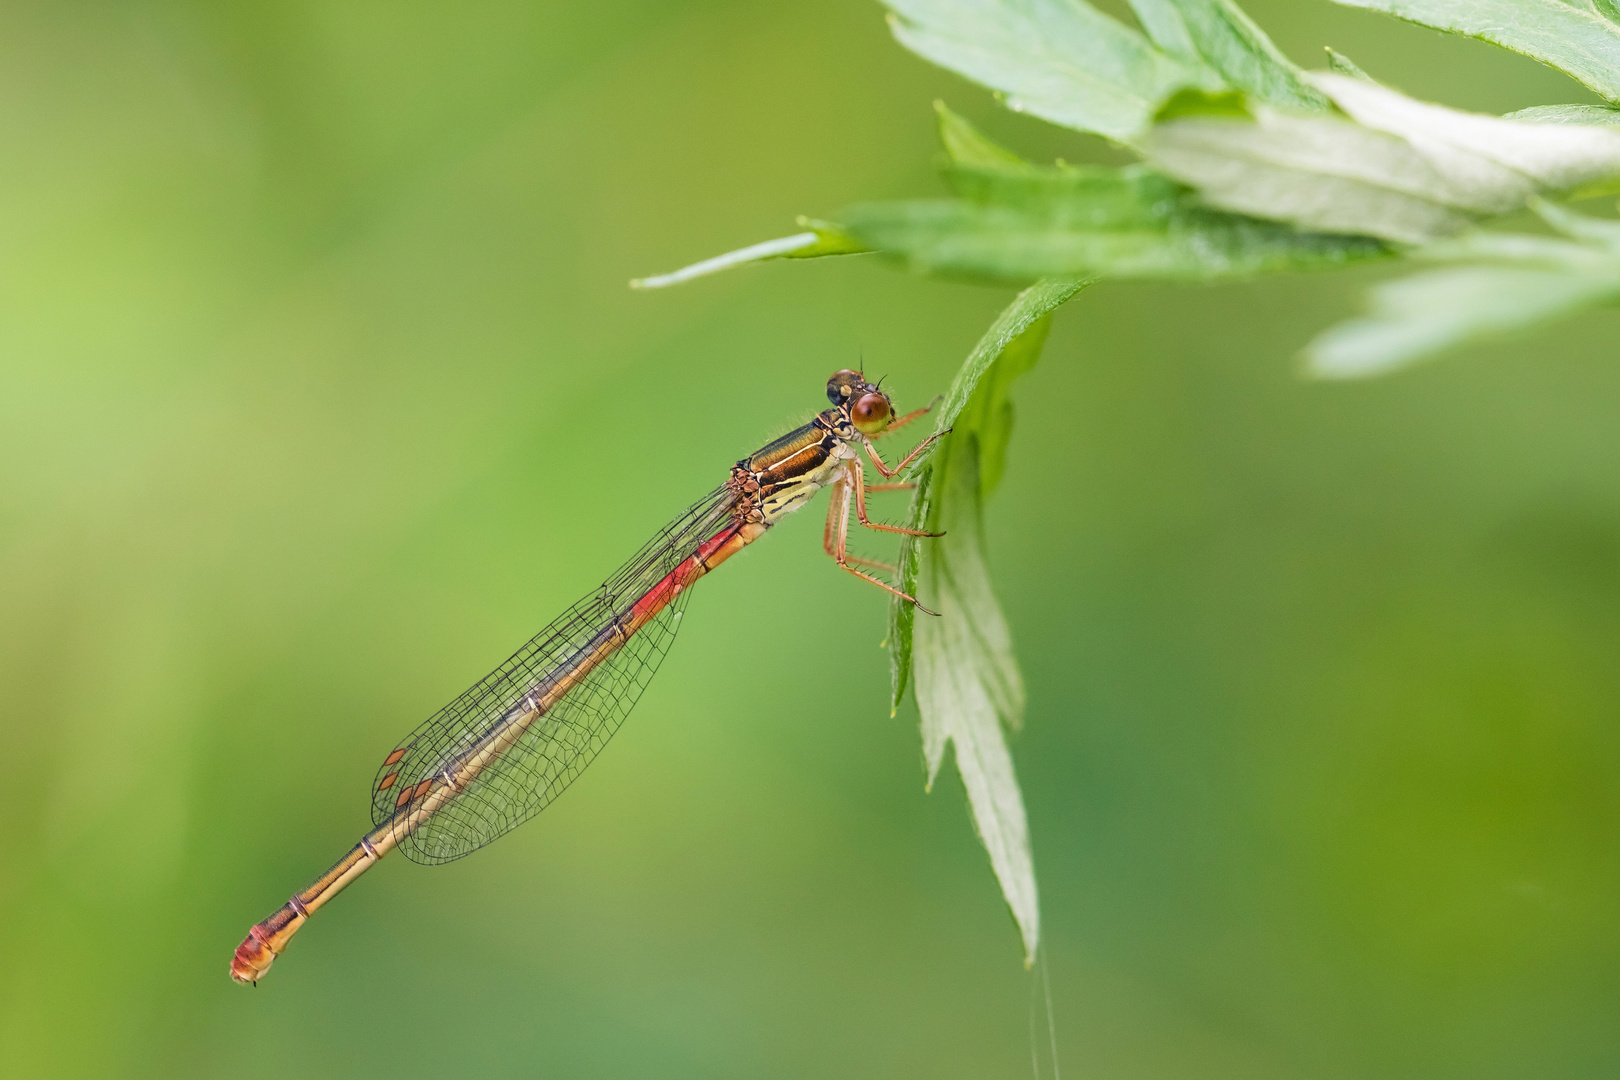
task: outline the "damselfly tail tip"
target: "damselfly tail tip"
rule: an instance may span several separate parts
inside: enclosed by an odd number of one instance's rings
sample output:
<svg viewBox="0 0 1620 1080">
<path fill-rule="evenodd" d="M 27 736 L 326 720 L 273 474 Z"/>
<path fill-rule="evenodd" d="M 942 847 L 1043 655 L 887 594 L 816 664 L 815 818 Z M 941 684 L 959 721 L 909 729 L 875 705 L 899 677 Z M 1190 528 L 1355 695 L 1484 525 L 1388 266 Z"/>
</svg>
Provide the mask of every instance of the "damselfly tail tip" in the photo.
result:
<svg viewBox="0 0 1620 1080">
<path fill-rule="evenodd" d="M 289 902 L 260 923 L 254 925 L 236 950 L 231 965 L 231 977 L 239 983 L 255 982 L 265 975 L 278 955 L 285 949 L 291 937 L 308 917 L 308 910 L 295 895 Z"/>
<path fill-rule="evenodd" d="M 255 984 L 267 972 L 274 961 L 276 955 L 258 935 L 256 926 L 237 948 L 233 956 L 230 970 L 231 978 L 238 983 Z"/>
</svg>

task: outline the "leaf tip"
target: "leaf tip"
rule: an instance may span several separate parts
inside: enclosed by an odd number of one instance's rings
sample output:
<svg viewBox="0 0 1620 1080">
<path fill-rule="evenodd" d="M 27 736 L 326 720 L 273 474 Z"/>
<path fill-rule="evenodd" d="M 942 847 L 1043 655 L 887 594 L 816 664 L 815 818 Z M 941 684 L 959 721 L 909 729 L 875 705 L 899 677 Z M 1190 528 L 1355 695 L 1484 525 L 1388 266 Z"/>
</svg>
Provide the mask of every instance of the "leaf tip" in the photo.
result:
<svg viewBox="0 0 1620 1080">
<path fill-rule="evenodd" d="M 1371 83 L 1376 82 L 1367 73 L 1347 57 L 1330 47 L 1324 47 L 1327 58 L 1329 70 L 1334 73 L 1359 79 Z"/>
</svg>

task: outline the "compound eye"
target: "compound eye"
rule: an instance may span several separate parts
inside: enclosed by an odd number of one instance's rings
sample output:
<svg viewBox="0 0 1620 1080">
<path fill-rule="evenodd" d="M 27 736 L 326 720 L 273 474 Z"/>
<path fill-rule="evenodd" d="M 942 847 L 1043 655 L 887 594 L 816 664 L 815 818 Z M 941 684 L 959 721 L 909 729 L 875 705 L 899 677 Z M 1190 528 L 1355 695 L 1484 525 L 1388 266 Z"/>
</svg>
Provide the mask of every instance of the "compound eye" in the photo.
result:
<svg viewBox="0 0 1620 1080">
<path fill-rule="evenodd" d="M 850 417 L 856 429 L 868 436 L 875 435 L 886 429 L 891 415 L 891 408 L 888 398 L 883 393 L 867 393 L 856 400 L 850 409 Z"/>
<path fill-rule="evenodd" d="M 836 405 L 842 405 L 850 398 L 853 392 L 853 388 L 859 386 L 863 381 L 862 376 L 857 372 L 848 369 L 844 369 L 837 372 L 829 379 L 827 390 L 829 400 Z"/>
</svg>

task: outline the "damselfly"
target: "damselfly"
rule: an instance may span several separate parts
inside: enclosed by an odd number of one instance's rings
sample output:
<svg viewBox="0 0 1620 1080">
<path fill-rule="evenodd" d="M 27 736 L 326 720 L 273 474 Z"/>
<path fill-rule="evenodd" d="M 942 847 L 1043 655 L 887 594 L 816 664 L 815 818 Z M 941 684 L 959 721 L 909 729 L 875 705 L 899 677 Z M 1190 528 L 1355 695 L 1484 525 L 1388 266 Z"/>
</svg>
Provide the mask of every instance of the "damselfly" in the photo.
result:
<svg viewBox="0 0 1620 1080">
<path fill-rule="evenodd" d="M 823 544 L 839 566 L 927 612 L 915 599 L 860 568 L 882 566 L 850 555 L 845 548 L 852 502 L 859 522 L 872 529 L 916 536 L 938 535 L 869 521 L 865 493 L 909 485 L 866 485 L 859 450 L 863 447 L 883 478 L 892 479 L 940 435 L 930 436 L 890 470 L 871 443 L 929 410 L 896 417 L 890 397 L 860 373 L 843 369 L 830 378 L 826 390 L 833 407 L 734 465 L 728 479 L 663 529 L 601 587 L 563 613 L 504 663 L 426 721 L 386 756 L 371 789 L 373 828 L 329 871 L 250 931 L 232 959 L 231 976 L 240 982 L 257 982 L 310 915 L 395 847 L 415 862 L 437 864 L 464 857 L 540 812 L 583 771 L 617 730 L 656 671 L 677 632 L 689 589 L 696 581 L 762 535 L 783 516 L 804 506 L 823 486 L 833 488 Z"/>
</svg>

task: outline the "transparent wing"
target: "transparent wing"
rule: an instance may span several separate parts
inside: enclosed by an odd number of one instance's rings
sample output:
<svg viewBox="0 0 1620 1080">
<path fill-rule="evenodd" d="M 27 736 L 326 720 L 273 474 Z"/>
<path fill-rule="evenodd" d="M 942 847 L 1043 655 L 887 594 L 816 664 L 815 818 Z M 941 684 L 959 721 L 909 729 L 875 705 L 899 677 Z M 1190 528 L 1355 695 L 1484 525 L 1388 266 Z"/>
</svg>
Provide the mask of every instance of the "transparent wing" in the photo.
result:
<svg viewBox="0 0 1620 1080">
<path fill-rule="evenodd" d="M 623 722 L 659 666 L 678 629 L 688 590 L 681 593 L 532 722 L 461 791 L 424 819 L 410 812 L 436 779 L 482 745 L 511 718 L 528 712 L 539 689 L 556 686 L 557 673 L 612 638 L 632 607 L 694 552 L 703 541 L 730 524 L 733 496 L 725 486 L 707 495 L 657 535 L 599 589 L 568 609 L 500 666 L 438 712 L 395 748 L 378 773 L 372 789 L 373 824 L 398 823 L 397 846 L 413 861 L 431 864 L 455 860 L 494 840 L 542 810 L 585 769 Z"/>
</svg>

